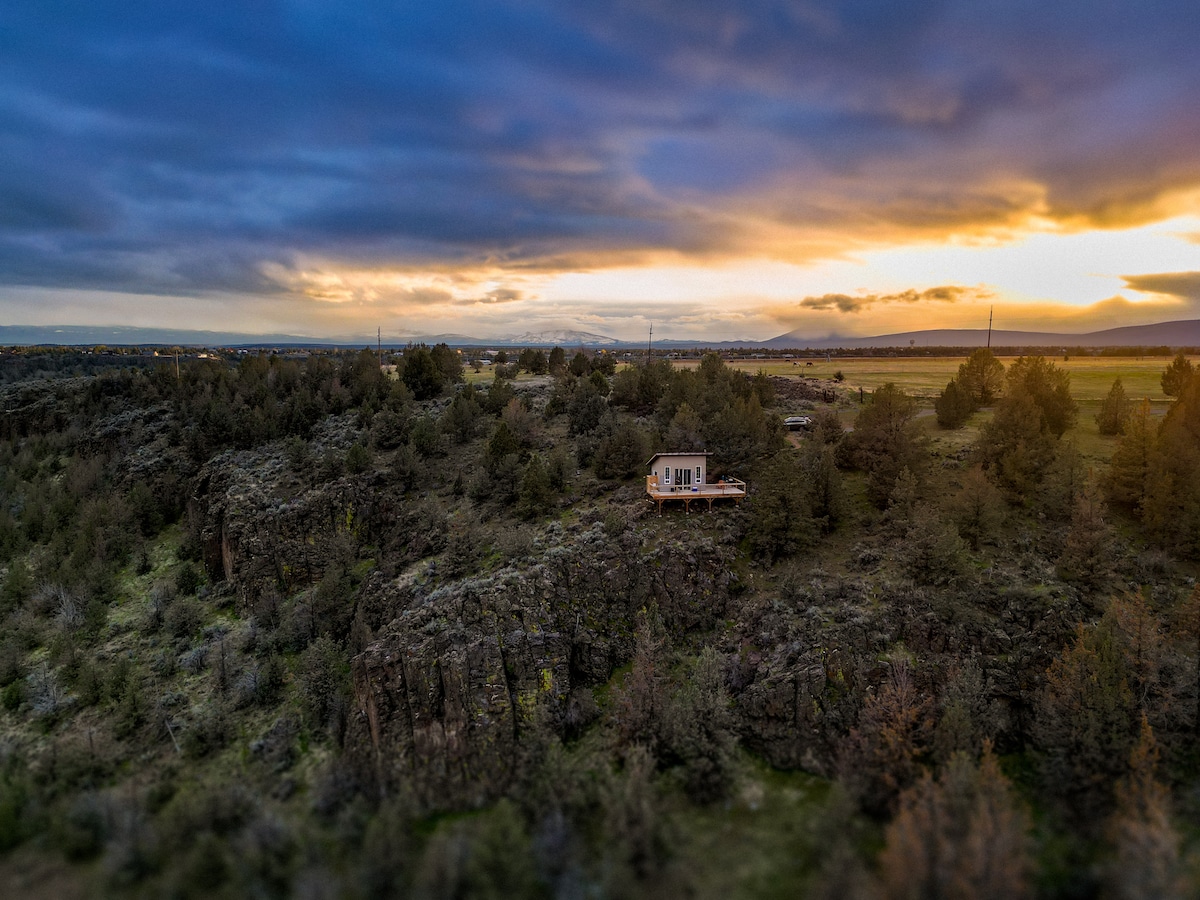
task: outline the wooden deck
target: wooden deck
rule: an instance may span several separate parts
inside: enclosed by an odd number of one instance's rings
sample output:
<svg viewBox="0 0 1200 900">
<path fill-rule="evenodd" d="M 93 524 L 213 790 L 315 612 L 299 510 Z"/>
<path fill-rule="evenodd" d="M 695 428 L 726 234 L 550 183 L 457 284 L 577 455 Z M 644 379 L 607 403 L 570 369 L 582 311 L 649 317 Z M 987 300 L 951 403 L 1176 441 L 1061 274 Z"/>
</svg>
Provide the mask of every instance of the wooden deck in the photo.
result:
<svg viewBox="0 0 1200 900">
<path fill-rule="evenodd" d="M 659 487 L 657 476 L 649 475 L 646 479 L 646 492 L 649 498 L 657 503 L 660 515 L 663 503 L 669 501 L 680 501 L 685 505 L 685 512 L 690 512 L 690 502 L 706 501 L 710 511 L 714 500 L 731 499 L 737 504 L 746 496 L 746 482 L 732 478 L 726 478 L 717 482 L 699 485 Z"/>
</svg>

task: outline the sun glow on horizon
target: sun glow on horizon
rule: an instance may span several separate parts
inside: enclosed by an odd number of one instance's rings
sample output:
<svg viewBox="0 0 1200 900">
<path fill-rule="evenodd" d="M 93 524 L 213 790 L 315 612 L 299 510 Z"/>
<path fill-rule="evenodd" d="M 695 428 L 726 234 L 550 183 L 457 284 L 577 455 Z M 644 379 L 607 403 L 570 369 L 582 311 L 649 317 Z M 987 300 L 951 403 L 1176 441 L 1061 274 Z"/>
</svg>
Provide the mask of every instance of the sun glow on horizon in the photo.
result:
<svg viewBox="0 0 1200 900">
<path fill-rule="evenodd" d="M 348 317 L 385 314 L 428 322 L 431 330 L 523 331 L 543 327 L 585 327 L 626 339 L 640 336 L 651 319 L 664 337 L 687 339 L 765 339 L 783 331 L 800 330 L 815 338 L 833 333 L 852 336 L 941 327 L 980 327 L 981 312 L 993 304 L 1009 328 L 1041 328 L 1050 324 L 1070 330 L 1088 330 L 1189 313 L 1187 298 L 1131 289 L 1129 277 L 1200 269 L 1199 216 L 1188 215 L 1125 229 L 1070 231 L 1042 228 L 1003 242 L 947 240 L 848 253 L 844 258 L 805 263 L 753 258 L 730 258 L 690 263 L 674 260 L 572 271 L 509 270 L 493 265 L 449 271 L 343 267 L 325 260 L 269 273 L 278 283 L 325 306 L 341 306 Z M 839 302 L 820 303 L 823 297 L 845 298 Z"/>
</svg>

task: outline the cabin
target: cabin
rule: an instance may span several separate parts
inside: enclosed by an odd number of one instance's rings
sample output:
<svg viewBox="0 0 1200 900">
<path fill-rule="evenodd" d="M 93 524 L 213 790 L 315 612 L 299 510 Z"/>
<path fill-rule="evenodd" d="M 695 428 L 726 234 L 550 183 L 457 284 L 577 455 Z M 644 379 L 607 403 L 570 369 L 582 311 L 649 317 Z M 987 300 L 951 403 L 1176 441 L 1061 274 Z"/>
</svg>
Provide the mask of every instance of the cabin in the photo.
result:
<svg viewBox="0 0 1200 900">
<path fill-rule="evenodd" d="M 708 459 L 712 454 L 702 451 L 656 453 L 647 463 L 650 472 L 646 477 L 646 492 L 650 500 L 656 502 L 660 515 L 664 501 L 679 501 L 684 504 L 685 512 L 690 513 L 690 503 L 701 500 L 707 502 L 710 512 L 715 499 L 732 499 L 737 505 L 746 495 L 746 482 L 728 477 L 710 481 L 708 475 Z"/>
</svg>

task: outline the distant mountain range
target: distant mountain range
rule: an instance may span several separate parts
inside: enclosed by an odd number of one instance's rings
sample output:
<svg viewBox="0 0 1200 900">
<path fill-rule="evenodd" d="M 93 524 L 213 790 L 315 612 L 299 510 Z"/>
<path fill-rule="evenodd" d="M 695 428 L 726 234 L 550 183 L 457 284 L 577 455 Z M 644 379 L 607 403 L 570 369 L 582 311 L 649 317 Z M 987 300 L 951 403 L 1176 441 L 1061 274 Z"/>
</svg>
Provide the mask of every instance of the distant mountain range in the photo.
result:
<svg viewBox="0 0 1200 900">
<path fill-rule="evenodd" d="M 114 326 L 0 326 L 0 346 L 58 345 L 67 346 L 148 346 L 249 347 L 361 347 L 375 345 L 375 335 L 324 337 L 280 334 L 260 334 Z M 845 349 L 984 346 L 988 338 L 987 329 L 934 329 L 866 337 L 833 336 L 815 339 L 792 331 L 767 340 L 711 341 L 655 340 L 654 348 L 684 348 Z M 991 332 L 991 346 L 1063 348 L 1078 347 L 1138 346 L 1200 347 L 1200 320 L 1186 320 L 1145 325 L 1127 326 L 1085 333 L 1061 333 L 997 330 Z M 645 347 L 644 341 L 626 341 L 585 331 L 553 330 L 502 337 L 483 338 L 451 333 L 395 338 L 382 342 L 387 347 L 403 346 L 409 342 L 442 343 L 464 347 Z"/>
<path fill-rule="evenodd" d="M 1002 347 L 1062 347 L 1157 346 L 1200 346 L 1200 320 L 1183 320 L 1163 323 L 1120 327 L 1085 333 L 1061 333 L 1003 330 L 992 330 L 991 345 Z M 797 332 L 786 333 L 761 343 L 767 348 L 858 349 L 917 346 L 922 347 L 966 347 L 985 346 L 989 337 L 987 329 L 933 329 L 868 337 L 831 337 L 819 339 L 806 338 Z"/>
<path fill-rule="evenodd" d="M 264 334 L 118 326 L 0 326 L 0 346 L 148 346 L 245 347 L 279 346 L 302 347 L 362 347 L 376 345 L 376 335 L 320 337 L 280 333 Z M 529 346 L 598 347 L 623 345 L 619 339 L 583 331 L 555 330 L 540 332 L 528 332 L 514 336 L 485 338 L 453 333 L 408 336 L 383 340 L 383 345 L 389 347 L 403 346 L 409 343 L 445 343 L 455 346 L 506 347 L 524 347 Z"/>
</svg>

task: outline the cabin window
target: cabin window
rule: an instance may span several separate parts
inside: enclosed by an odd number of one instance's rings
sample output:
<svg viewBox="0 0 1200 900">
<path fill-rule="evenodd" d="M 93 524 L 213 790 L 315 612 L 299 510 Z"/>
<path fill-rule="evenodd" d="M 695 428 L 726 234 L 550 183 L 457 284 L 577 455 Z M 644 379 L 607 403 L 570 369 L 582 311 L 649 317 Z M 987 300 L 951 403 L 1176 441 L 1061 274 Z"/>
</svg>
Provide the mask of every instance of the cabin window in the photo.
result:
<svg viewBox="0 0 1200 900">
<path fill-rule="evenodd" d="M 695 470 L 695 479 L 697 484 L 703 484 L 702 472 L 700 466 L 697 466 Z"/>
</svg>

